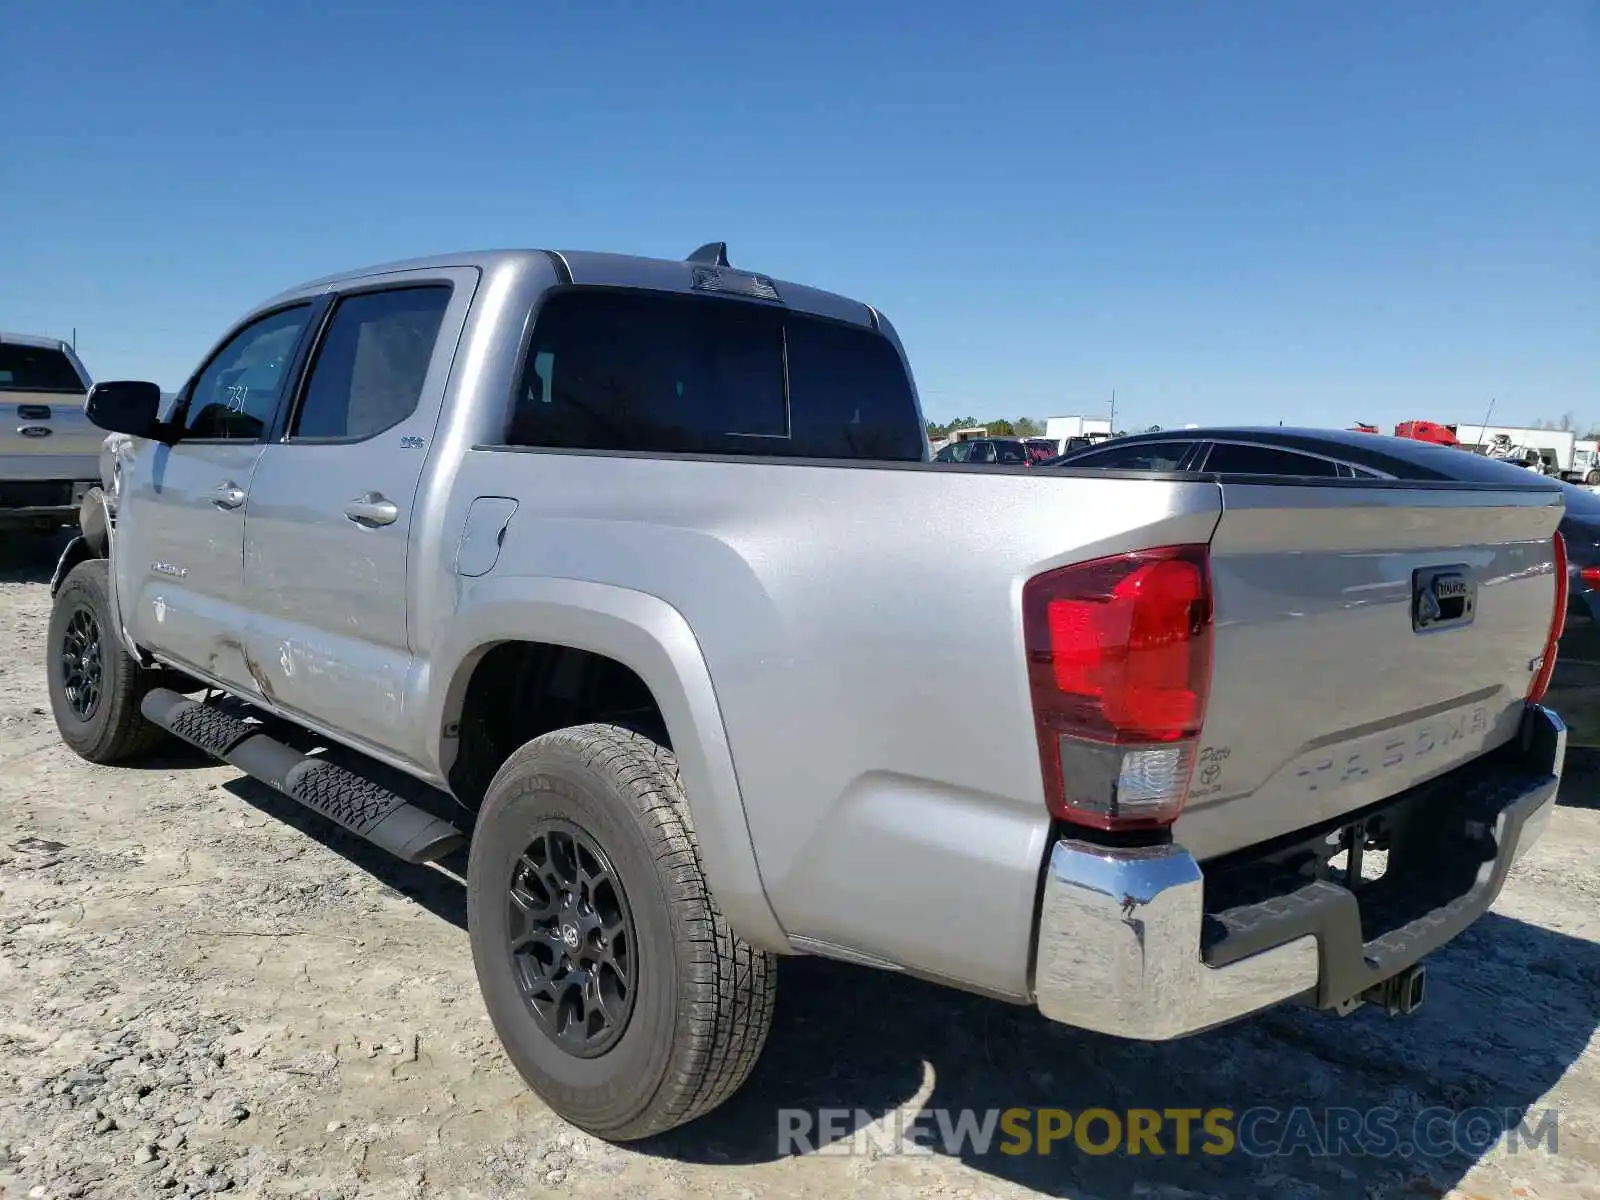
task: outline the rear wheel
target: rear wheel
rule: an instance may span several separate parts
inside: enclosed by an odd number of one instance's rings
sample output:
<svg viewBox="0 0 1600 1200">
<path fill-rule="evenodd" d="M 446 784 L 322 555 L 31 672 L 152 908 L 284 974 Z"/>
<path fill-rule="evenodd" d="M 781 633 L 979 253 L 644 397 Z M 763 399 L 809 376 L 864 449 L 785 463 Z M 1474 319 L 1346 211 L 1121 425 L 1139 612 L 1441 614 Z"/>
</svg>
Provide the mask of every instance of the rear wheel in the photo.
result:
<svg viewBox="0 0 1600 1200">
<path fill-rule="evenodd" d="M 47 666 L 49 694 L 58 731 L 66 745 L 81 757 L 101 765 L 120 762 L 152 750 L 166 738 L 165 732 L 142 717 L 139 704 L 155 681 L 123 649 L 116 634 L 109 595 L 109 562 L 102 557 L 81 562 L 67 575 L 55 599 L 47 637 Z"/>
<path fill-rule="evenodd" d="M 1585 482 L 1587 486 L 1600 486 L 1600 469 L 1592 469 L 1586 475 Z"/>
<path fill-rule="evenodd" d="M 658 743 L 630 729 L 596 724 L 555 731 L 523 745 L 496 773 L 475 826 L 468 873 L 468 919 L 475 966 L 491 1019 L 512 1061 L 531 1087 L 564 1119 L 606 1140 L 625 1141 L 659 1134 L 707 1113 L 736 1092 L 753 1069 L 769 1031 L 774 1003 L 775 959 L 735 938 L 706 886 L 673 754 Z"/>
</svg>

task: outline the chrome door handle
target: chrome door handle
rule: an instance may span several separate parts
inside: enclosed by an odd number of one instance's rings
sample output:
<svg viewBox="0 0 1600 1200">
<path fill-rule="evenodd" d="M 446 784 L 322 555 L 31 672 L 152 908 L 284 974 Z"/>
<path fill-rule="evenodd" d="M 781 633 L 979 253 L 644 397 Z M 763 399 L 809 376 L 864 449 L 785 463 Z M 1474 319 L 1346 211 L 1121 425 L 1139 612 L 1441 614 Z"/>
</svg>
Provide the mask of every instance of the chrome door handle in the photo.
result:
<svg viewBox="0 0 1600 1200">
<path fill-rule="evenodd" d="M 360 526 L 371 528 L 392 524 L 398 519 L 399 511 L 396 505 L 378 493 L 369 492 L 348 503 L 344 511 L 347 519 Z"/>
<path fill-rule="evenodd" d="M 218 485 L 214 490 L 212 498 L 212 504 L 220 509 L 231 510 L 238 509 L 245 503 L 246 497 L 245 491 L 230 481 Z"/>
</svg>

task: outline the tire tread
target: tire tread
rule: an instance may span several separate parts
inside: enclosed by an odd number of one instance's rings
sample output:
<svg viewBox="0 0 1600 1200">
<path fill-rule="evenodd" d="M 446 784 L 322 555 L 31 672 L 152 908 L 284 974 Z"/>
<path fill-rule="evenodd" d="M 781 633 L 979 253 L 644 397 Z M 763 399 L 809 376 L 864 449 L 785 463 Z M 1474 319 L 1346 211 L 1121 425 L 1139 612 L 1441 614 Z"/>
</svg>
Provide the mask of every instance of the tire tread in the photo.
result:
<svg viewBox="0 0 1600 1200">
<path fill-rule="evenodd" d="M 639 733 L 612 725 L 577 726 L 548 736 L 561 737 L 583 753 L 593 769 L 611 777 L 631 794 L 640 817 L 654 830 L 655 862 L 667 886 L 670 901 L 690 911 L 690 956 L 702 994 L 692 1014 L 689 1053 L 677 1072 L 663 1081 L 660 1097 L 664 1102 L 651 1113 L 650 1127 L 631 1136 L 648 1136 L 697 1119 L 722 1104 L 746 1082 L 760 1056 L 770 1030 L 775 1005 L 776 958 L 737 939 L 706 884 L 699 846 L 685 801 L 676 758 L 669 749 Z"/>
<path fill-rule="evenodd" d="M 540 758 L 557 754 L 599 779 L 630 810 L 617 814 L 640 828 L 654 869 L 680 932 L 679 1032 L 663 1076 L 647 1103 L 618 1123 L 589 1131 L 618 1143 L 659 1135 L 702 1117 L 725 1102 L 748 1080 L 761 1054 L 771 1028 L 775 1006 L 777 957 L 739 940 L 717 905 L 708 885 L 675 754 L 646 734 L 617 725 L 593 723 L 555 730 L 535 738 L 515 751 L 496 773 L 496 780 L 538 769 Z"/>
<path fill-rule="evenodd" d="M 90 557 L 73 568 L 62 583 L 56 604 L 72 590 L 88 591 L 100 627 L 103 691 L 100 704 L 108 706 L 112 717 L 99 737 L 73 750 L 82 757 L 97 764 L 109 765 L 144 756 L 158 748 L 169 736 L 164 729 L 143 718 L 140 706 L 145 695 L 157 682 L 152 673 L 142 668 L 123 648 L 114 629 L 109 596 L 109 559 Z M 55 632 L 53 622 L 48 652 L 52 697 L 56 691 Z"/>
</svg>

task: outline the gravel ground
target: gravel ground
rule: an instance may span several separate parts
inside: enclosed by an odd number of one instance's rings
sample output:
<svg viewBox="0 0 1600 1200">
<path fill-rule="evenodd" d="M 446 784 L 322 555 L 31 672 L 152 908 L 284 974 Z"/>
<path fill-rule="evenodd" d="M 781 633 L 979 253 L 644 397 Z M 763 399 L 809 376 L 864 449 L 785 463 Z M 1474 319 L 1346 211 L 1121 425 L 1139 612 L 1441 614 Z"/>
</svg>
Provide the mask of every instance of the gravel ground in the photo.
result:
<svg viewBox="0 0 1600 1200">
<path fill-rule="evenodd" d="M 863 970 L 802 960 L 784 964 L 774 1038 L 752 1084 L 718 1113 L 657 1143 L 619 1150 L 572 1131 L 527 1092 L 501 1055 L 477 996 L 464 929 L 460 863 L 418 869 L 387 859 L 229 769 L 182 752 L 136 769 L 94 769 L 57 742 L 42 675 L 51 549 L 0 551 L 0 1198 L 237 1195 L 255 1197 L 791 1196 L 950 1197 L 1049 1195 L 1167 1200 L 1201 1197 L 1592 1197 L 1600 1193 L 1600 868 L 1595 756 L 1575 752 L 1562 803 L 1541 846 L 1517 868 L 1496 910 L 1430 963 L 1430 1002 L 1408 1021 L 1364 1010 L 1347 1019 L 1287 1009 L 1168 1047 L 1130 1045 L 1054 1027 L 1026 1011 Z M 888 1122 L 923 1108 L 1260 1106 L 1390 1106 L 1406 1119 L 1431 1107 L 1557 1114 L 1558 1151 L 1463 1151 L 1435 1157 L 1081 1154 L 886 1153 L 882 1136 L 864 1136 L 867 1154 L 780 1154 L 776 1109 L 842 1107 Z"/>
</svg>

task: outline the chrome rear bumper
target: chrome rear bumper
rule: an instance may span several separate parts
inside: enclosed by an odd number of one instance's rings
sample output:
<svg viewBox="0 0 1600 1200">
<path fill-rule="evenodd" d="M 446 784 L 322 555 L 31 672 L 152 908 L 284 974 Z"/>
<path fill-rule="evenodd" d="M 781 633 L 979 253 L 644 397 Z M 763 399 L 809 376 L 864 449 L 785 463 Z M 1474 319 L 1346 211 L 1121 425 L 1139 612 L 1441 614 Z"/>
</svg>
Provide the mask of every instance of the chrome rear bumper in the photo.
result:
<svg viewBox="0 0 1600 1200">
<path fill-rule="evenodd" d="M 1492 905 L 1513 862 L 1535 841 L 1549 820 L 1564 761 L 1567 728 L 1553 711 L 1531 706 L 1513 771 L 1498 767 L 1493 782 L 1470 797 L 1491 828 L 1494 848 L 1463 893 L 1405 927 L 1363 944 L 1356 896 L 1327 881 L 1252 906 L 1250 935 L 1265 947 L 1215 966 L 1202 954 L 1206 882 L 1200 864 L 1179 845 L 1118 849 L 1065 838 L 1053 846 L 1044 883 L 1034 981 L 1036 1004 L 1045 1017 L 1077 1027 L 1140 1040 L 1166 1040 L 1202 1031 L 1289 1000 L 1303 998 L 1325 1005 L 1346 1001 L 1438 948 Z"/>
</svg>

